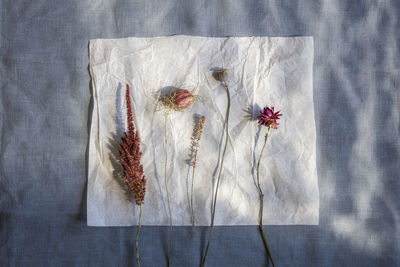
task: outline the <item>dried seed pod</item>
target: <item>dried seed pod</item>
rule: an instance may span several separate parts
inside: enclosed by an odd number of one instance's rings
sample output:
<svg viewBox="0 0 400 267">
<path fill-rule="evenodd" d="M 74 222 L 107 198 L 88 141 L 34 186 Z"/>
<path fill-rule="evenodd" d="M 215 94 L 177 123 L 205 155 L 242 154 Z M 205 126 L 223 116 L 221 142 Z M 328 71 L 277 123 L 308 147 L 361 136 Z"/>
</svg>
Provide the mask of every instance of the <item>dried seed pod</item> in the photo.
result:
<svg viewBox="0 0 400 267">
<path fill-rule="evenodd" d="M 163 94 L 160 99 L 162 104 L 167 108 L 170 109 L 174 110 L 179 111 L 183 110 L 189 107 L 194 103 L 195 99 L 194 95 L 193 95 L 192 91 L 191 91 L 184 89 L 176 89 L 176 90 L 172 92 L 167 94 Z"/>
<path fill-rule="evenodd" d="M 193 104 L 195 99 L 191 91 L 190 91 L 183 89 L 177 89 L 173 94 L 172 103 L 173 101 L 174 109 L 177 110 L 182 110 L 187 108 Z"/>
<path fill-rule="evenodd" d="M 216 80 L 221 82 L 225 82 L 226 77 L 226 73 L 228 69 L 224 69 L 224 68 L 222 69 L 218 69 L 214 71 L 212 75 Z"/>
</svg>

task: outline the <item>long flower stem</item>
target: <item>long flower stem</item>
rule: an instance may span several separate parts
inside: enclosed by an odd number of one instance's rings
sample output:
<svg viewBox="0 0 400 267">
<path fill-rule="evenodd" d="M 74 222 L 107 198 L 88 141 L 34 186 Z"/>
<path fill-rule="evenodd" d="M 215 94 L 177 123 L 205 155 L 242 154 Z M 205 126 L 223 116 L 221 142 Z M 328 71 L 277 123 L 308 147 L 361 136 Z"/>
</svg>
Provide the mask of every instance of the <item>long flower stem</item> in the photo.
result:
<svg viewBox="0 0 400 267">
<path fill-rule="evenodd" d="M 210 242 L 213 234 L 214 226 L 214 222 L 216 207 L 218 192 L 219 187 L 220 183 L 221 174 L 222 174 L 224 160 L 228 142 L 229 136 L 229 130 L 228 132 L 229 127 L 228 122 L 229 122 L 230 102 L 230 95 L 229 88 L 224 79 L 223 83 L 227 93 L 227 101 L 228 101 L 225 119 L 225 143 L 221 161 L 221 163 L 217 180 L 217 182 L 214 199 L 212 214 L 211 221 L 211 228 L 206 248 L 204 257 L 203 258 L 202 265 L 200 266 L 204 267 L 205 265 L 209 247 L 210 246 Z"/>
<path fill-rule="evenodd" d="M 139 250 L 139 243 L 138 243 L 140 231 L 141 229 L 141 225 L 142 209 L 142 205 L 139 205 L 140 209 L 139 218 L 139 223 L 137 232 L 136 237 L 136 259 L 138 267 L 140 267 L 140 263 Z"/>
<path fill-rule="evenodd" d="M 270 249 L 265 236 L 263 229 L 263 199 L 264 195 L 260 184 L 260 173 L 259 169 L 262 156 L 263 153 L 267 143 L 271 127 L 268 127 L 268 131 L 266 135 L 265 134 L 265 139 L 264 144 L 260 153 L 260 156 L 257 165 L 257 186 L 259 191 L 260 205 L 260 211 L 259 228 L 262 238 L 267 254 L 271 261 L 272 266 L 275 267 L 275 266 Z"/>
<path fill-rule="evenodd" d="M 167 199 L 169 215 L 170 227 L 170 240 L 168 258 L 168 266 L 172 265 L 171 264 L 172 244 L 172 217 L 170 204 L 170 200 L 168 188 L 167 179 L 167 172 L 168 152 L 168 145 L 167 126 L 168 112 L 169 111 L 165 112 L 165 122 L 164 126 L 165 144 L 165 186 Z"/>
</svg>

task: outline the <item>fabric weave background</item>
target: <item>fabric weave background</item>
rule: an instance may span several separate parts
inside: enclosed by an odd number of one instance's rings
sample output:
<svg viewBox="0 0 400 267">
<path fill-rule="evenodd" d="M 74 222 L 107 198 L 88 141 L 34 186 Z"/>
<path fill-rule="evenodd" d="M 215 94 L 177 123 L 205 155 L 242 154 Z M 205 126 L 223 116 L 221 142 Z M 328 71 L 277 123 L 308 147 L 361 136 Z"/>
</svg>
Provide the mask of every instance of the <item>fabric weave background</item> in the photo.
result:
<svg viewBox="0 0 400 267">
<path fill-rule="evenodd" d="M 86 226 L 86 202 L 88 119 L 92 106 L 88 69 L 88 40 L 95 38 L 117 38 L 129 36 L 153 36 L 179 34 L 210 36 L 314 36 L 315 50 L 314 73 L 314 98 L 317 133 L 317 163 L 320 191 L 320 226 L 269 226 L 265 229 L 277 266 L 400 266 L 400 200 L 399 86 L 400 30 L 399 19 L 400 5 L 398 1 L 309 1 L 160 1 L 108 0 L 40 1 L 2 0 L 0 4 L 0 138 L 0 266 L 134 266 L 134 243 L 135 227 L 117 228 L 95 228 Z M 257 227 L 216 227 L 207 266 L 265 266 L 265 254 Z M 196 266 L 204 249 L 207 229 L 202 227 L 195 240 L 189 227 L 176 227 L 174 231 L 173 266 Z M 141 257 L 143 266 L 166 266 L 168 227 L 143 227 L 141 235 Z"/>
</svg>

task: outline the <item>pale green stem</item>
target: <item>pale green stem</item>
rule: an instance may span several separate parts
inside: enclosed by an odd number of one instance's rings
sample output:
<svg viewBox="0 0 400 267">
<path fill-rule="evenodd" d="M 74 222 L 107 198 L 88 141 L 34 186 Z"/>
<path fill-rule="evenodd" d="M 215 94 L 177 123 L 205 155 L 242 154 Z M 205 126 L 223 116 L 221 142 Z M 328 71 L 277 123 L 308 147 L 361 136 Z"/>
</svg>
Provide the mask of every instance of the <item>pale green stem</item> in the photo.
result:
<svg viewBox="0 0 400 267">
<path fill-rule="evenodd" d="M 270 249 L 265 236 L 263 229 L 263 199 L 264 195 L 260 184 L 260 177 L 259 173 L 260 173 L 259 169 L 262 156 L 263 153 L 267 143 L 271 127 L 268 127 L 268 131 L 266 135 L 265 134 L 265 139 L 264 144 L 260 153 L 260 156 L 257 165 L 257 186 L 259 191 L 260 203 L 260 211 L 259 228 L 266 251 L 268 256 L 271 261 L 272 266 L 275 267 L 275 266 Z"/>
</svg>

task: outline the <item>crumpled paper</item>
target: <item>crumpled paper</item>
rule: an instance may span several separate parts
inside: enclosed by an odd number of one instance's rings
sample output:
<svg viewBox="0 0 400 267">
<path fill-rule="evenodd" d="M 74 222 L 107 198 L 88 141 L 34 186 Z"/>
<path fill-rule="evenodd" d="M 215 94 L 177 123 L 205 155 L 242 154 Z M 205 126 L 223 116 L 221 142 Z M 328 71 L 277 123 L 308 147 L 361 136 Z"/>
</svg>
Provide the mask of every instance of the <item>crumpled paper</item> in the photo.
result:
<svg viewBox="0 0 400 267">
<path fill-rule="evenodd" d="M 205 115 L 206 121 L 198 157 L 194 187 L 194 206 L 196 225 L 210 225 L 211 208 L 219 161 L 222 154 L 224 116 L 227 108 L 226 93 L 220 83 L 213 78 L 211 68 L 228 68 L 227 79 L 231 95 L 231 107 L 229 123 L 229 139 L 217 202 L 215 225 L 257 225 L 259 216 L 259 195 L 255 185 L 256 165 L 267 128 L 259 126 L 255 118 L 264 106 L 273 106 L 282 112 L 279 129 L 272 130 L 260 167 L 262 188 L 264 192 L 264 224 L 319 224 L 319 197 L 316 167 L 316 136 L 314 114 L 312 77 L 313 61 L 313 37 L 252 37 L 212 38 L 188 36 L 171 36 L 169 37 L 108 39 L 90 40 L 90 71 L 92 78 L 94 106 L 92 114 L 89 150 L 89 166 L 87 204 L 87 222 L 89 226 L 122 226 L 137 225 L 139 210 L 123 181 L 117 146 L 126 128 L 126 115 L 125 86 L 130 85 L 136 126 L 142 138 L 142 161 L 147 180 L 147 188 L 142 218 L 142 225 L 169 225 L 164 179 L 164 133 L 165 113 L 157 100 L 161 91 L 173 87 L 195 90 L 196 102 L 187 110 L 170 113 L 167 120 L 168 147 L 169 159 L 167 170 L 173 222 L 174 226 L 191 225 L 190 195 L 191 173 L 189 163 L 194 116 Z"/>
</svg>

